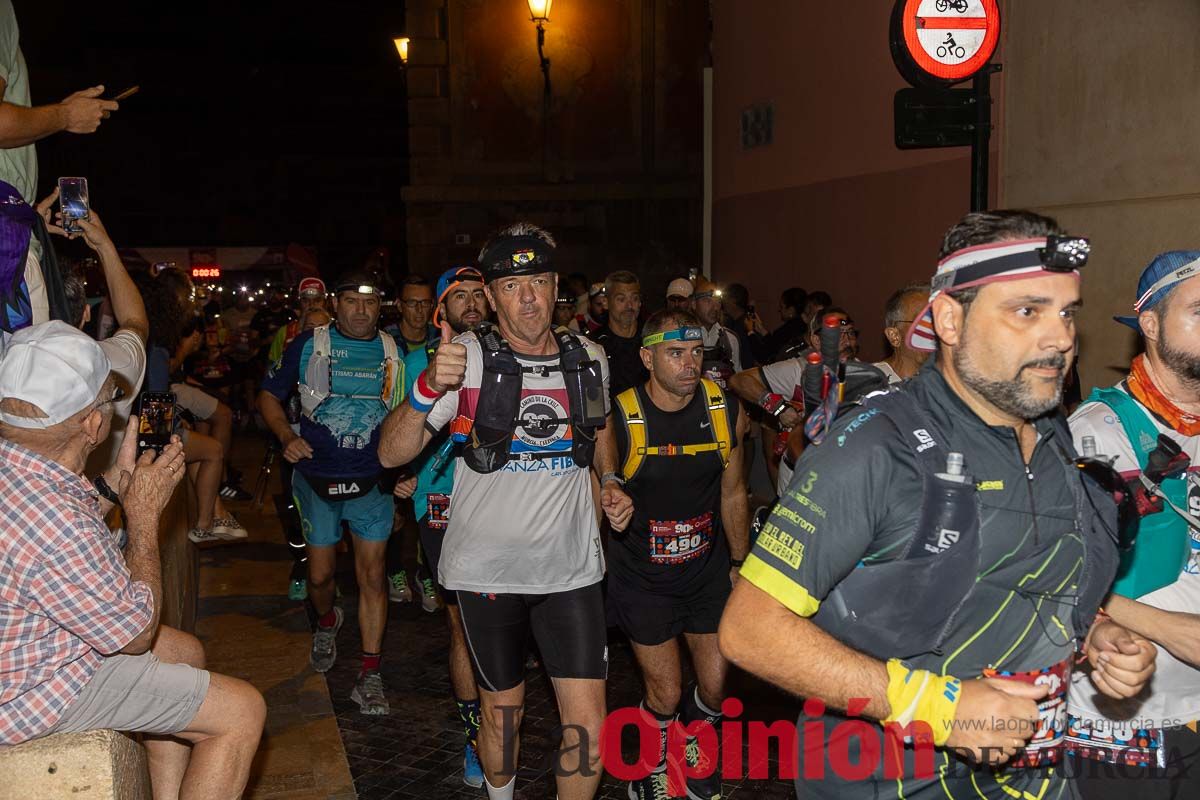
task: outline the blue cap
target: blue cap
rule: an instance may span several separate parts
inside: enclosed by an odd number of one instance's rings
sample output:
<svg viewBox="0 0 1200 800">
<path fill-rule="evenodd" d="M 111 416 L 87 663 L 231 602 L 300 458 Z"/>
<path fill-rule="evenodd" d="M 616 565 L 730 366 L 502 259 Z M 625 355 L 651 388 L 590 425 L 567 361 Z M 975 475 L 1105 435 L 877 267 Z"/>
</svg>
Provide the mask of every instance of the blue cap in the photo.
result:
<svg viewBox="0 0 1200 800">
<path fill-rule="evenodd" d="M 474 281 L 483 283 L 483 277 L 479 270 L 472 266 L 463 266 L 448 269 L 438 278 L 436 295 L 437 301 L 441 301 L 448 290 L 455 284 L 466 281 Z"/>
<path fill-rule="evenodd" d="M 1177 284 L 1200 273 L 1200 251 L 1169 251 L 1156 256 L 1144 270 L 1139 279 L 1134 307 L 1135 314 L 1130 316 L 1113 316 L 1114 320 L 1131 328 L 1140 333 L 1138 318 L 1140 313 L 1151 309 L 1167 296 Z"/>
</svg>

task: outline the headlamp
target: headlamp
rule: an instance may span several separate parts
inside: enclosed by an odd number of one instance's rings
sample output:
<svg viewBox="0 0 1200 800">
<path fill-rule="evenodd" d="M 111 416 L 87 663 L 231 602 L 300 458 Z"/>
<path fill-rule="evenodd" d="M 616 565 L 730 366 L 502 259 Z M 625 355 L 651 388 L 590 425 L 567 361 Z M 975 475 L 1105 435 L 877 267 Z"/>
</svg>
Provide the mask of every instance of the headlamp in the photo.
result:
<svg viewBox="0 0 1200 800">
<path fill-rule="evenodd" d="M 1090 253 L 1090 241 L 1083 237 L 1067 237 L 1052 235 L 1047 237 L 1045 248 L 1037 250 L 1045 270 L 1057 272 L 1071 272 L 1087 264 Z"/>
<path fill-rule="evenodd" d="M 383 295 L 375 286 L 364 284 L 344 284 L 337 287 L 335 292 L 340 294 L 341 292 L 350 291 L 370 295 Z"/>
<path fill-rule="evenodd" d="M 668 331 L 664 331 L 644 337 L 642 343 L 642 347 L 649 347 L 663 342 L 675 340 L 684 341 L 701 341 L 703 338 L 703 329 L 699 327 L 687 326 Z"/>
</svg>

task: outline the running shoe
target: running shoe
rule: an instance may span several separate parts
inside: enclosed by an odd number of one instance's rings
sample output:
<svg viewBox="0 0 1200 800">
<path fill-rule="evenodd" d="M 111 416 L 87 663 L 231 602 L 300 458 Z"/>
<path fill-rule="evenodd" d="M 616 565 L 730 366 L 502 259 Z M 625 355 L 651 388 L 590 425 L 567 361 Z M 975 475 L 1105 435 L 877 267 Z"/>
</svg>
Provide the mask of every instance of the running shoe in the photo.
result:
<svg viewBox="0 0 1200 800">
<path fill-rule="evenodd" d="M 304 601 L 307 597 L 307 586 L 306 579 L 296 579 L 289 582 L 288 595 L 289 600 L 298 601 Z"/>
<path fill-rule="evenodd" d="M 193 527 L 187 533 L 189 540 L 196 544 L 202 544 L 219 541 L 220 539 L 212 529 L 205 529 L 198 527 Z"/>
<path fill-rule="evenodd" d="M 469 743 L 465 745 L 463 768 L 463 784 L 476 788 L 482 787 L 484 780 L 484 773 L 475 748 Z"/>
<path fill-rule="evenodd" d="M 427 577 L 419 581 L 419 587 L 422 598 L 421 603 L 423 610 L 429 613 L 434 613 L 443 608 L 443 602 L 438 594 L 436 587 L 432 578 Z"/>
<path fill-rule="evenodd" d="M 238 501 L 249 501 L 253 496 L 238 484 L 226 481 L 220 488 L 219 494 L 222 499 Z"/>
<path fill-rule="evenodd" d="M 240 540 L 248 538 L 248 531 L 242 526 L 238 520 L 232 516 L 217 518 L 213 521 L 212 532 L 218 537 L 222 539 L 233 540 Z"/>
<path fill-rule="evenodd" d="M 413 592 L 407 580 L 406 571 L 401 570 L 389 577 L 389 586 L 388 588 L 389 600 L 396 603 L 407 603 L 413 601 Z"/>
<path fill-rule="evenodd" d="M 318 626 L 314 632 L 310 654 L 310 662 L 314 670 L 319 673 L 325 673 L 332 667 L 336 659 L 336 637 L 345 617 L 341 609 L 335 606 L 334 609 L 336 621 L 333 627 L 325 628 Z"/>
<path fill-rule="evenodd" d="M 360 676 L 350 695 L 351 699 L 359 704 L 361 713 L 368 715 L 389 715 L 390 707 L 384 692 L 382 678 L 378 671 L 373 670 L 364 673 Z"/>
<path fill-rule="evenodd" d="M 642 779 L 630 782 L 628 788 L 628 797 L 632 800 L 668 800 L 668 781 L 667 772 L 654 773 Z"/>
<path fill-rule="evenodd" d="M 686 790 L 689 800 L 721 800 L 722 790 L 720 771 L 719 765 L 715 765 L 710 776 L 703 778 L 689 776 L 686 781 Z M 685 753 L 686 761 L 690 772 L 704 772 L 709 769 L 711 762 L 707 755 L 700 748 L 695 739 L 689 739 L 686 745 Z"/>
</svg>

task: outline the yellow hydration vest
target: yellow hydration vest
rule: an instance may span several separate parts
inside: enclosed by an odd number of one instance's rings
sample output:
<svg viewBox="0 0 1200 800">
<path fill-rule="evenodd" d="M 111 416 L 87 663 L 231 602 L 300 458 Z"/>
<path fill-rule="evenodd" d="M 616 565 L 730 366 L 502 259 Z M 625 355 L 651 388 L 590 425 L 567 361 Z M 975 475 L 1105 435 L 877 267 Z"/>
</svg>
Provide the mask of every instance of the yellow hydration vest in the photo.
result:
<svg viewBox="0 0 1200 800">
<path fill-rule="evenodd" d="M 724 468 L 729 463 L 733 441 L 726 409 L 727 405 L 724 393 L 716 383 L 707 378 L 701 378 L 701 387 L 705 395 L 706 405 L 713 442 L 699 444 L 647 446 L 648 439 L 645 418 L 636 387 L 630 388 L 618 395 L 616 401 L 623 413 L 625 428 L 629 442 L 628 453 L 622 466 L 622 475 L 626 481 L 632 480 L 640 469 L 647 456 L 692 456 L 707 452 L 718 451 Z"/>
</svg>

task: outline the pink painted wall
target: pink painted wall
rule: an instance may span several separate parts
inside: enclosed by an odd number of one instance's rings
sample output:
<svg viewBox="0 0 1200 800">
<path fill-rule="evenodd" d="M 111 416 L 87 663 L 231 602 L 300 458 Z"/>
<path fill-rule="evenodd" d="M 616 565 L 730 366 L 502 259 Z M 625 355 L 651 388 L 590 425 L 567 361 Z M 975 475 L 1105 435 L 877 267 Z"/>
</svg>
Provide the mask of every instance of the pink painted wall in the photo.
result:
<svg viewBox="0 0 1200 800">
<path fill-rule="evenodd" d="M 881 323 L 884 301 L 893 290 L 906 283 L 931 278 L 942 234 L 969 206 L 969 148 L 900 151 L 894 147 L 893 93 L 907 85 L 894 68 L 888 48 L 888 27 L 892 4 L 886 0 L 856 0 L 850 3 L 819 3 L 812 0 L 714 0 L 713 215 L 713 275 L 719 282 L 744 282 L 772 326 L 779 293 L 789 286 L 826 290 L 852 313 L 861 331 L 862 356 L 874 359 L 882 355 Z M 740 119 L 743 108 L 767 101 L 774 103 L 774 139 L 771 145 L 745 151 L 740 146 Z M 1002 96 L 999 76 L 992 83 L 993 98 Z M 992 119 L 999 121 L 1001 108 L 995 106 Z M 995 152 L 999 131 L 993 131 L 992 145 Z"/>
</svg>

